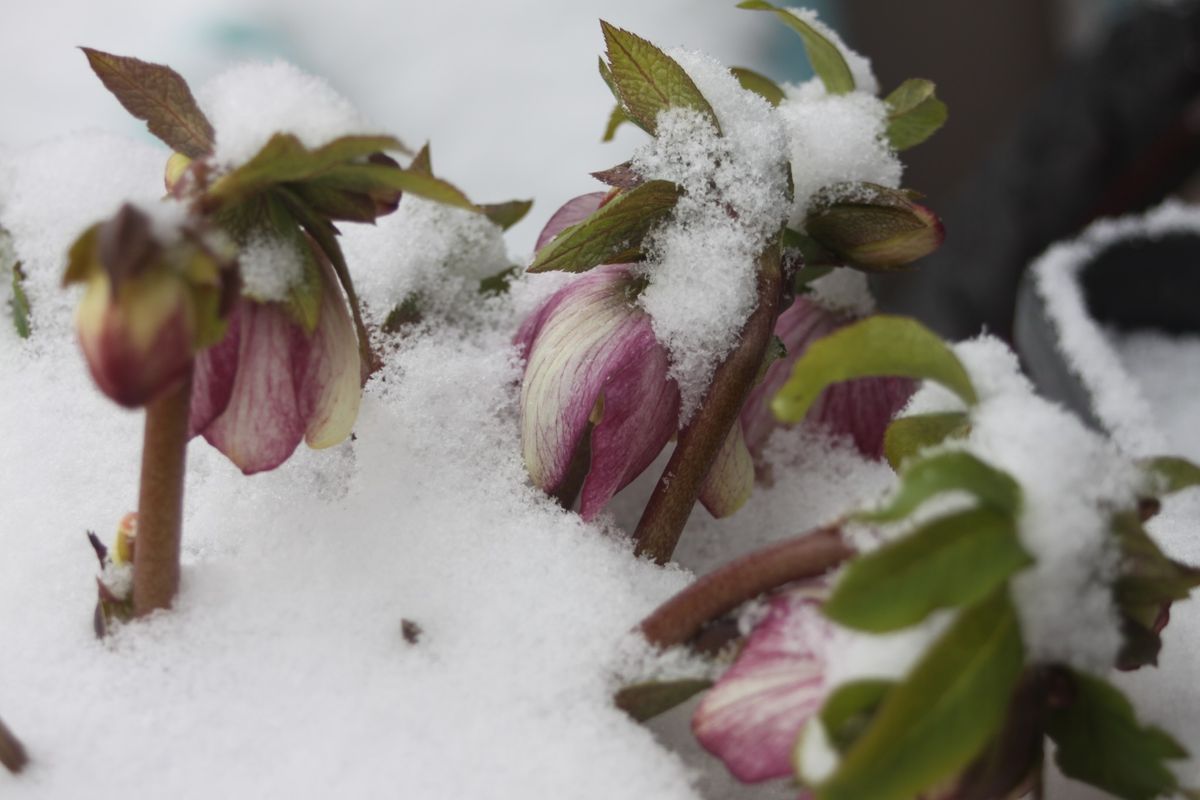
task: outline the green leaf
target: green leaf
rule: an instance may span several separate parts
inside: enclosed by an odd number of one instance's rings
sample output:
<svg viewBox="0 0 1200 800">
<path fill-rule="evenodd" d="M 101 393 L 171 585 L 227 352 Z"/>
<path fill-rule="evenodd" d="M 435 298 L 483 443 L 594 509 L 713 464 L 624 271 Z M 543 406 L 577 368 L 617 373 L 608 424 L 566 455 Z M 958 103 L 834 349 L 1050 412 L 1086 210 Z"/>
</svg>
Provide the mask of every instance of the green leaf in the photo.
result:
<svg viewBox="0 0 1200 800">
<path fill-rule="evenodd" d="M 601 142 L 608 142 L 613 140 L 618 129 L 623 123 L 632 121 L 619 104 L 616 104 L 610 114 L 602 138 Z"/>
<path fill-rule="evenodd" d="M 185 80 L 169 67 L 82 47 L 94 73 L 130 114 L 146 123 L 150 132 L 173 149 L 191 158 L 199 158 L 211 154 L 214 144 L 214 132 L 212 126 L 198 106 Z"/>
<path fill-rule="evenodd" d="M 845 755 L 832 777 L 815 788 L 820 800 L 909 800 L 952 776 L 972 761 L 1000 730 L 1023 665 L 1024 654 L 1016 616 L 1006 591 L 1001 589 L 979 604 L 967 609 L 922 658 L 905 681 L 888 693 L 871 724 Z"/>
<path fill-rule="evenodd" d="M 950 491 L 964 491 L 974 496 L 982 505 L 1015 519 L 1021 504 L 1021 488 L 1013 478 L 1005 472 L 995 468 L 966 451 L 953 450 L 932 455 L 911 463 L 901 474 L 900 487 L 890 502 L 880 510 L 860 513 L 857 518 L 878 522 L 893 522 L 903 519 L 932 497 Z"/>
<path fill-rule="evenodd" d="M 886 430 L 884 441 L 884 453 L 888 462 L 893 468 L 898 470 L 903 462 L 926 448 L 939 444 L 950 438 L 960 438 L 969 432 L 970 425 L 966 414 L 962 412 L 945 412 L 914 415 L 893 420 Z"/>
<path fill-rule="evenodd" d="M 653 681 L 627 686 L 618 691 L 614 698 L 615 704 L 639 722 L 646 721 L 679 705 L 712 685 L 712 681 L 701 679 L 680 679 L 668 681 Z"/>
<path fill-rule="evenodd" d="M 527 271 L 533 273 L 557 270 L 572 272 L 582 272 L 604 263 L 622 263 L 640 258 L 640 244 L 649 230 L 671 214 L 679 197 L 679 187 L 667 181 L 653 180 L 619 194 L 583 221 L 567 228 L 539 251 Z"/>
<path fill-rule="evenodd" d="M 505 230 L 510 228 L 526 216 L 533 204 L 533 200 L 512 200 L 506 202 L 491 204 L 483 204 L 477 207 L 485 216 L 495 224 Z"/>
<path fill-rule="evenodd" d="M 1169 456 L 1151 458 L 1144 463 L 1144 467 L 1164 481 L 1166 495 L 1196 486 L 1200 486 L 1200 466 L 1184 458 Z"/>
<path fill-rule="evenodd" d="M 825 615 L 844 626 L 873 633 L 890 632 L 919 623 L 935 610 L 965 606 L 979 601 L 1016 572 L 1033 562 L 1020 545 L 1012 518 L 989 508 L 981 508 L 941 517 L 887 545 L 851 561 L 823 608 Z"/>
<path fill-rule="evenodd" d="M 788 381 L 772 401 L 772 410 L 781 421 L 795 423 L 803 419 L 811 405 L 829 385 L 843 381 L 870 376 L 898 376 L 936 381 L 957 394 L 969 407 L 977 402 L 976 393 L 968 375 L 956 356 L 937 335 L 913 319 L 888 315 L 876 315 L 839 330 L 811 345 L 797 362 Z"/>
<path fill-rule="evenodd" d="M 720 125 L 711 106 L 682 67 L 656 46 L 636 35 L 601 21 L 609 62 L 612 81 L 625 112 L 651 134 L 655 133 L 658 113 L 669 108 L 680 107 L 694 109 L 707 118 L 719 133 Z"/>
<path fill-rule="evenodd" d="M 31 334 L 31 326 L 30 322 L 31 310 L 30 304 L 24 288 L 25 275 L 20 262 L 12 264 L 11 296 L 8 302 L 12 314 L 13 324 L 17 335 L 23 339 L 28 339 Z"/>
<path fill-rule="evenodd" d="M 925 141 L 945 123 L 948 113 L 946 105 L 935 96 L 935 84 L 925 79 L 908 79 L 884 99 L 889 108 L 887 136 L 893 148 L 899 151 L 907 149 Z"/>
<path fill-rule="evenodd" d="M 1179 788 L 1177 778 L 1164 762 L 1187 758 L 1187 751 L 1168 734 L 1157 727 L 1140 725 L 1131 704 L 1119 690 L 1099 678 L 1074 671 L 1074 700 L 1066 707 L 1049 709 L 1046 732 L 1057 744 L 1055 760 L 1065 775 L 1092 785 L 1125 800 L 1145 800 L 1170 796 Z"/>
<path fill-rule="evenodd" d="M 759 95 L 773 106 L 778 106 L 785 97 L 784 91 L 776 84 L 765 76 L 748 68 L 734 67 L 729 70 L 737 79 L 743 88 Z"/>
<path fill-rule="evenodd" d="M 820 712 L 820 719 L 832 744 L 839 753 L 845 753 L 865 731 L 889 691 L 896 685 L 894 681 L 882 679 L 862 679 L 838 686 L 826 701 Z"/>
<path fill-rule="evenodd" d="M 263 208 L 268 235 L 290 245 L 302 267 L 299 279 L 288 288 L 287 297 L 283 304 L 291 317 L 310 335 L 314 332 L 319 321 L 322 293 L 326 288 L 323 284 L 320 266 L 301 231 L 299 223 L 283 199 L 273 194 L 266 194 Z"/>
<path fill-rule="evenodd" d="M 505 293 L 509 290 L 512 279 L 519 274 L 519 267 L 514 265 L 495 274 L 487 277 L 481 280 L 479 289 L 480 293 L 487 295 L 500 295 Z"/>
<path fill-rule="evenodd" d="M 854 79 L 849 67 L 840 49 L 819 29 L 790 11 L 773 5 L 763 0 L 746 0 L 738 4 L 739 8 L 774 12 L 776 16 L 800 35 L 810 62 L 816 75 L 820 78 L 829 94 L 843 94 L 851 92 L 856 88 Z"/>
</svg>

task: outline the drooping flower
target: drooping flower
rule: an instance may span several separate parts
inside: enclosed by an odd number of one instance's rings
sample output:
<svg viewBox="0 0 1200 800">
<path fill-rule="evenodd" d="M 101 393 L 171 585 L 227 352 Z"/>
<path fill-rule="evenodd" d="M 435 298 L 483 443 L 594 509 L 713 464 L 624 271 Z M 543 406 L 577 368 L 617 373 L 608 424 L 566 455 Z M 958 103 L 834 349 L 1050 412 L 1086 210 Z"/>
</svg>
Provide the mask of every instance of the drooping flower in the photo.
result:
<svg viewBox="0 0 1200 800">
<path fill-rule="evenodd" d="M 315 329 L 309 335 L 281 303 L 240 298 L 231 314 L 228 334 L 216 345 L 202 352 L 197 358 L 189 426 L 191 435 L 202 435 L 247 474 L 274 469 L 288 458 L 303 439 L 313 449 L 333 446 L 348 437 L 357 416 L 361 392 L 358 342 L 345 298 L 327 258 L 317 246 L 309 246 L 321 275 L 320 303 Z"/>
<path fill-rule="evenodd" d="M 791 776 L 794 772 L 792 756 L 799 735 L 806 722 L 819 710 L 825 698 L 826 651 L 833 627 L 819 610 L 828 592 L 823 583 L 804 583 L 773 596 L 765 618 L 753 629 L 736 661 L 705 695 L 694 714 L 691 728 L 702 746 L 723 761 L 735 778 L 750 783 Z"/>
</svg>

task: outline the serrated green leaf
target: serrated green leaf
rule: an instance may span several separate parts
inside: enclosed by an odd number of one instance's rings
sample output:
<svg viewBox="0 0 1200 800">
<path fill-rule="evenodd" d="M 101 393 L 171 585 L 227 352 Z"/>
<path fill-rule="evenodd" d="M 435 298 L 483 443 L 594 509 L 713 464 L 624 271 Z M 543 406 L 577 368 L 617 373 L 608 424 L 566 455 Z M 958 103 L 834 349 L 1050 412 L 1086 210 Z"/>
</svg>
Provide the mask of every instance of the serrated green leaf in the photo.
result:
<svg viewBox="0 0 1200 800">
<path fill-rule="evenodd" d="M 831 743 L 839 753 L 845 753 L 865 731 L 889 691 L 897 684 L 893 681 L 882 679 L 862 679 L 838 686 L 825 702 L 820 711 L 820 718 Z"/>
<path fill-rule="evenodd" d="M 773 106 L 778 106 L 785 97 L 784 91 L 776 84 L 765 76 L 748 68 L 734 67 L 729 70 L 739 82 L 743 88 L 759 95 Z"/>
<path fill-rule="evenodd" d="M 705 116 L 719 133 L 720 126 L 712 107 L 683 68 L 659 48 L 639 36 L 601 21 L 607 52 L 612 81 L 625 112 L 651 134 L 655 133 L 658 113 L 669 108 L 691 108 Z"/>
<path fill-rule="evenodd" d="M 969 406 L 977 402 L 976 393 L 968 375 L 956 356 L 937 335 L 913 319 L 888 315 L 876 315 L 839 330 L 811 345 L 797 362 L 788 381 L 772 401 L 771 406 L 776 417 L 785 422 L 796 423 L 803 419 L 812 404 L 829 385 L 851 379 L 876 376 L 898 376 L 936 381 L 954 392 Z"/>
<path fill-rule="evenodd" d="M 1162 479 L 1166 487 L 1165 493 L 1169 494 L 1200 485 L 1200 466 L 1184 458 L 1171 456 L 1151 458 L 1143 464 L 1145 468 Z"/>
<path fill-rule="evenodd" d="M 1051 708 L 1048 715 L 1047 732 L 1057 745 L 1055 760 L 1064 774 L 1102 789 L 1124 800 L 1147 800 L 1170 796 L 1179 788 L 1176 776 L 1165 762 L 1187 758 L 1187 751 L 1166 732 L 1156 727 L 1139 725 L 1132 705 L 1119 690 L 1100 678 L 1074 671 L 1074 701 L 1062 708 Z"/>
<path fill-rule="evenodd" d="M 1015 519 L 1021 504 L 1022 489 L 1013 478 L 1005 472 L 995 468 L 966 451 L 953 450 L 934 454 L 910 463 L 901 474 L 899 489 L 888 504 L 876 511 L 859 513 L 858 518 L 878 522 L 893 522 L 905 518 L 926 501 L 947 491 L 963 491 L 969 493 L 983 506 Z"/>
<path fill-rule="evenodd" d="M 600 264 L 625 262 L 639 259 L 642 240 L 652 227 L 667 218 L 674 209 L 679 196 L 679 187 L 667 181 L 653 180 L 619 194 L 583 221 L 567 228 L 539 251 L 527 271 L 533 273 L 555 270 L 571 272 L 582 272 Z"/>
<path fill-rule="evenodd" d="M 935 96 L 935 84 L 925 79 L 908 79 L 884 99 L 889 108 L 887 136 L 893 148 L 899 151 L 907 149 L 925 141 L 945 123 L 948 113 L 946 105 Z"/>
<path fill-rule="evenodd" d="M 202 157 L 213 152 L 214 132 L 212 126 L 198 106 L 185 80 L 169 67 L 82 47 L 92 69 L 104 85 L 133 116 L 145 122 L 150 132 L 173 149 L 191 158 Z"/>
<path fill-rule="evenodd" d="M 919 623 L 935 610 L 974 604 L 1006 581 L 1011 575 L 1033 562 L 1019 543 L 1012 517 L 989 508 L 978 508 L 937 519 L 887 545 L 850 562 L 823 608 L 825 615 L 844 626 L 873 633 L 890 632 Z"/>
<path fill-rule="evenodd" d="M 477 207 L 488 219 L 501 228 L 506 230 L 514 225 L 526 216 L 533 204 L 533 200 L 512 200 L 506 202 L 490 204 L 483 204 Z"/>
<path fill-rule="evenodd" d="M 712 685 L 711 681 L 703 679 L 679 679 L 666 681 L 653 681 L 627 686 L 618 691 L 614 699 L 615 704 L 638 722 L 646 721 L 679 705 Z"/>
<path fill-rule="evenodd" d="M 780 8 L 762 0 L 746 0 L 738 4 L 739 8 L 772 12 L 781 20 L 800 35 L 814 72 L 820 78 L 829 94 L 843 94 L 853 91 L 856 87 L 852 72 L 839 48 L 815 27 L 786 9 Z"/>
<path fill-rule="evenodd" d="M 982 602 L 967 609 L 919 661 L 907 679 L 889 692 L 867 730 L 844 756 L 833 775 L 814 789 L 819 800 L 910 800 L 952 776 L 970 763 L 999 731 L 1023 667 L 1024 655 L 1017 619 L 1006 590 L 998 590 Z"/>
<path fill-rule="evenodd" d="M 950 438 L 960 438 L 968 433 L 970 427 L 967 415 L 962 412 L 937 413 L 923 414 L 897 418 L 886 429 L 884 441 L 884 455 L 890 465 L 898 470 L 904 461 L 916 455 L 924 449 L 941 443 Z"/>
<path fill-rule="evenodd" d="M 19 261 L 12 265 L 11 296 L 8 301 L 15 330 L 18 336 L 23 339 L 28 339 L 31 334 L 31 307 L 24 288 L 25 276 L 21 265 Z"/>
</svg>

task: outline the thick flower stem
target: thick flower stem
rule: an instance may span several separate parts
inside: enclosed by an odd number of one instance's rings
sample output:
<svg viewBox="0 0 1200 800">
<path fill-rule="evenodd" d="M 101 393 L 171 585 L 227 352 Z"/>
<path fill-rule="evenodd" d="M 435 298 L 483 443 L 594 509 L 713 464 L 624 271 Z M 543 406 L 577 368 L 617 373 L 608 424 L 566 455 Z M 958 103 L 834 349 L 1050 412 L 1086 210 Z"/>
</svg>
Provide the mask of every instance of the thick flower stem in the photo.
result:
<svg viewBox="0 0 1200 800">
<path fill-rule="evenodd" d="M 0 763 L 12 773 L 19 773 L 29 761 L 25 750 L 21 743 L 0 720 Z"/>
<path fill-rule="evenodd" d="M 134 560 L 133 603 L 135 616 L 140 617 L 159 609 L 169 608 L 179 586 L 182 507 L 191 383 L 190 374 L 180 385 L 147 405 L 146 412 Z"/>
<path fill-rule="evenodd" d="M 772 243 L 760 257 L 757 282 L 757 305 L 742 330 L 740 344 L 715 371 L 710 387 L 693 419 L 680 433 L 677 445 L 642 515 L 634 534 L 637 555 L 647 554 L 660 564 L 670 560 L 706 477 L 755 383 L 771 340 L 781 301 L 782 282 L 779 246 Z"/>
<path fill-rule="evenodd" d="M 825 528 L 757 550 L 700 578 L 662 605 L 641 623 L 640 630 L 650 643 L 663 648 L 685 643 L 694 638 L 706 624 L 735 609 L 742 604 L 770 590 L 791 582 L 820 575 L 853 556 L 855 552 L 844 540 L 837 528 Z"/>
</svg>

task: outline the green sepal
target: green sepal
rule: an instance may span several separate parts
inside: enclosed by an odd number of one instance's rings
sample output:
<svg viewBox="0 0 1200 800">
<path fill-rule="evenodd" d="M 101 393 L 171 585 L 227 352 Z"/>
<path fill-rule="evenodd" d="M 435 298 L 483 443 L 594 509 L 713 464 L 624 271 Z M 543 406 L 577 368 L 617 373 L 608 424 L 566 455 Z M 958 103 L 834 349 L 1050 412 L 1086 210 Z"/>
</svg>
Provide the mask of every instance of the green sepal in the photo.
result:
<svg viewBox="0 0 1200 800">
<path fill-rule="evenodd" d="M 885 102 L 889 109 L 886 135 L 893 148 L 899 152 L 924 142 L 944 124 L 948 115 L 947 106 L 935 96 L 935 84 L 925 79 L 908 79 L 886 97 Z"/>
<path fill-rule="evenodd" d="M 653 180 L 618 194 L 583 221 L 565 229 L 539 251 L 527 271 L 533 273 L 555 270 L 571 272 L 582 272 L 601 264 L 630 262 L 641 258 L 641 243 L 652 227 L 667 218 L 673 211 L 680 194 L 680 188 L 669 181 Z"/>
<path fill-rule="evenodd" d="M 1000 589 L 979 604 L 964 610 L 950 628 L 935 642 L 902 683 L 889 691 L 870 725 L 839 762 L 836 772 L 814 788 L 818 800 L 909 800 L 943 783 L 975 759 L 1002 728 L 1013 691 L 1023 669 L 1024 653 L 1017 619 L 1006 589 Z"/>
<path fill-rule="evenodd" d="M 512 281 L 519 273 L 519 267 L 514 265 L 481 280 L 479 289 L 480 293 L 487 295 L 498 295 L 506 293 L 509 289 Z"/>
<path fill-rule="evenodd" d="M 825 702 L 820 711 L 819 715 L 830 742 L 840 754 L 847 752 L 866 730 L 888 693 L 896 685 L 895 681 L 883 679 L 862 679 L 838 686 Z"/>
<path fill-rule="evenodd" d="M 1146 470 L 1160 479 L 1165 487 L 1162 493 L 1170 494 L 1195 486 L 1200 486 L 1200 466 L 1182 457 L 1167 456 L 1153 458 L 1143 462 L 1143 466 Z"/>
<path fill-rule="evenodd" d="M 800 35 L 813 70 L 830 94 L 844 94 L 853 91 L 856 87 L 853 75 L 840 49 L 822 33 L 808 23 L 786 9 L 780 8 L 762 0 L 745 0 L 737 5 L 743 9 L 769 11 L 773 13 L 793 30 Z"/>
<path fill-rule="evenodd" d="M 1160 728 L 1140 725 L 1128 699 L 1116 688 L 1100 678 L 1080 672 L 1072 672 L 1073 700 L 1062 707 L 1049 709 L 1046 732 L 1056 744 L 1055 760 L 1064 775 L 1097 787 L 1124 800 L 1146 800 L 1171 796 L 1181 788 L 1174 773 L 1165 762 L 1187 758 L 1188 753 L 1176 740 Z"/>
<path fill-rule="evenodd" d="M 615 705 L 639 722 L 646 721 L 679 705 L 698 693 L 711 687 L 712 682 L 705 679 L 677 679 L 664 681 L 651 681 L 627 686 L 618 691 L 614 698 Z"/>
<path fill-rule="evenodd" d="M 20 262 L 12 264 L 11 296 L 8 302 L 12 316 L 14 328 L 18 336 L 23 339 L 28 339 L 31 334 L 31 307 L 24 286 L 25 275 Z"/>
<path fill-rule="evenodd" d="M 765 76 L 755 71 L 741 67 L 733 67 L 729 70 L 739 82 L 743 88 L 761 96 L 771 105 L 777 107 L 786 97 L 784 91 L 775 83 Z"/>
<path fill-rule="evenodd" d="M 482 204 L 478 206 L 479 210 L 493 223 L 502 229 L 507 230 L 520 221 L 527 215 L 533 204 L 533 200 L 512 200 L 504 202 L 489 204 Z"/>
<path fill-rule="evenodd" d="M 915 456 L 925 449 L 940 444 L 948 439 L 965 437 L 970 429 L 969 419 L 964 412 L 943 412 L 900 417 L 892 421 L 885 432 L 884 443 L 884 456 L 893 469 L 899 470 L 904 461 Z"/>
<path fill-rule="evenodd" d="M 927 500 L 948 491 L 964 491 L 972 495 L 980 505 L 1015 519 L 1020 509 L 1022 494 L 1020 486 L 1009 474 L 990 465 L 968 452 L 961 450 L 952 450 L 933 454 L 909 464 L 901 474 L 899 488 L 889 503 L 879 510 L 860 512 L 855 518 L 873 522 L 896 522 L 908 516 Z"/>
<path fill-rule="evenodd" d="M 910 318 L 888 315 L 875 315 L 837 331 L 810 345 L 794 366 L 791 377 L 771 402 L 772 411 L 780 421 L 795 423 L 804 418 L 812 404 L 828 386 L 843 381 L 865 377 L 897 376 L 936 381 L 954 392 L 970 407 L 977 402 L 976 392 L 965 369 L 949 347 L 935 334 L 920 323 Z"/>
<path fill-rule="evenodd" d="M 720 126 L 712 107 L 683 68 L 659 48 L 637 35 L 615 27 L 602 20 L 601 25 L 605 40 L 611 78 L 620 102 L 628 116 L 651 134 L 655 133 L 658 113 L 669 108 L 681 107 L 694 109 L 708 119 L 719 133 Z"/>
<path fill-rule="evenodd" d="M 63 287 L 86 281 L 90 276 L 93 269 L 97 267 L 96 248 L 98 236 L 102 223 L 96 223 L 85 230 L 76 238 L 68 250 L 67 259 L 67 264 L 62 281 Z"/>
<path fill-rule="evenodd" d="M 822 609 L 825 615 L 843 626 L 872 633 L 887 633 L 917 624 L 936 610 L 966 606 L 979 601 L 1033 561 L 1020 545 L 1012 517 L 990 508 L 978 508 L 935 519 L 899 539 L 851 561 Z"/>
</svg>

